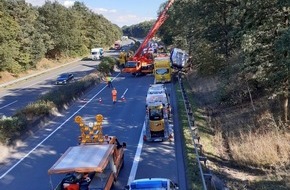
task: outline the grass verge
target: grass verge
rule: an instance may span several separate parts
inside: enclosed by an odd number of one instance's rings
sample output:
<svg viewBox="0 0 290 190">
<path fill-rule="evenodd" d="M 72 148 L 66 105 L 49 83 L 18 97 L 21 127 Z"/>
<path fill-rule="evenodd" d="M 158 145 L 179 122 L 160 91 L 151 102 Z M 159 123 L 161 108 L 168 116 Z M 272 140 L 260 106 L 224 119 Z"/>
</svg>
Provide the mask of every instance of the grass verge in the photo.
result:
<svg viewBox="0 0 290 190">
<path fill-rule="evenodd" d="M 188 184 L 187 184 L 190 189 L 197 190 L 203 189 L 201 178 L 196 155 L 195 152 L 193 141 L 190 128 L 189 127 L 186 108 L 185 109 L 184 103 L 182 98 L 178 98 L 177 101 L 177 107 L 180 126 L 182 132 L 183 144 L 186 157 L 185 158 L 185 163 L 186 173 Z M 178 83 L 175 84 L 176 96 L 178 97 L 182 97 L 182 91 Z M 189 87 L 185 87 L 186 90 Z"/>
</svg>

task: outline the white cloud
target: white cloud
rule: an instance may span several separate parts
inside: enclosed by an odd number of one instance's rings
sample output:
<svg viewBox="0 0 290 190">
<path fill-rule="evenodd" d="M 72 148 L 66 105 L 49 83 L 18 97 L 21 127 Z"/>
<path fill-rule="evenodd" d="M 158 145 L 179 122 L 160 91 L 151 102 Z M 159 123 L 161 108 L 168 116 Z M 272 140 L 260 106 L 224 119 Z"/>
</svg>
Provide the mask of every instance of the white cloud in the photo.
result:
<svg viewBox="0 0 290 190">
<path fill-rule="evenodd" d="M 41 6 L 46 2 L 43 0 L 25 0 L 27 4 L 28 3 L 29 3 L 33 5 L 34 6 Z"/>
<path fill-rule="evenodd" d="M 135 24 L 146 21 L 154 19 L 156 19 L 157 18 L 146 17 L 142 17 L 132 14 L 121 12 L 115 9 L 108 9 L 100 7 L 101 8 L 92 8 L 91 6 L 92 9 L 95 13 L 103 15 L 104 17 L 113 23 L 119 25 L 117 26 L 121 27 L 125 25 L 129 26 Z M 24 0 L 28 3 L 30 3 L 35 6 L 42 6 L 45 2 L 45 0 Z M 56 0 L 57 1 L 63 5 L 67 7 L 69 7 L 73 5 L 75 1 L 76 0 Z M 50 0 L 53 1 L 55 1 L 54 0 Z"/>
<path fill-rule="evenodd" d="M 58 1 L 58 2 L 66 7 L 69 7 L 73 5 L 75 1 L 69 0 L 51 0 L 51 2 Z M 44 5 L 46 0 L 25 0 L 26 2 L 32 4 L 34 6 L 40 6 Z"/>
<path fill-rule="evenodd" d="M 127 15 L 119 15 L 116 19 L 118 22 L 123 23 L 129 23 L 130 25 L 133 24 L 139 23 L 147 20 L 151 20 L 155 18 L 145 17 L 140 17 L 136 15 L 129 14 Z"/>
<path fill-rule="evenodd" d="M 95 12 L 100 14 L 107 13 L 115 13 L 118 11 L 114 9 L 111 9 L 101 8 L 97 8 L 96 7 Z"/>
<path fill-rule="evenodd" d="M 73 6 L 75 1 L 64 1 L 63 5 L 66 7 L 70 7 Z"/>
<path fill-rule="evenodd" d="M 96 14 L 101 14 L 106 18 L 113 23 L 117 24 L 120 28 L 121 27 L 125 25 L 129 26 L 135 24 L 148 20 L 151 20 L 155 18 L 147 17 L 142 17 L 132 14 L 127 14 L 121 13 L 114 9 L 108 10 L 110 9 L 101 8 L 97 8 L 93 10 L 95 11 L 94 12 L 98 13 Z"/>
</svg>

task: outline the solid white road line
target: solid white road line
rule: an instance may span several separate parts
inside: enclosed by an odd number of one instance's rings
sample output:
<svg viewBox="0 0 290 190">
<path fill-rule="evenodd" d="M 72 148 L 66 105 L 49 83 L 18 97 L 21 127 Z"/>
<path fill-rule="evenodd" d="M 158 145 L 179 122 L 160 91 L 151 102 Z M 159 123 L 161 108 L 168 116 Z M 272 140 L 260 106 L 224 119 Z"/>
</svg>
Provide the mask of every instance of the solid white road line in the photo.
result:
<svg viewBox="0 0 290 190">
<path fill-rule="evenodd" d="M 129 178 L 127 184 L 129 185 L 135 178 L 138 166 L 139 160 L 140 162 L 140 157 L 143 145 L 143 136 L 145 129 L 145 121 L 143 125 L 143 126 L 139 140 L 137 148 L 133 162 L 133 163 L 130 173 Z"/>
<path fill-rule="evenodd" d="M 16 163 L 11 167 L 3 174 L 0 177 L 1 180 L 4 177 L 12 170 L 18 165 L 26 158 L 35 150 L 40 146 L 49 138 L 56 132 L 72 118 L 88 104 L 98 96 L 103 90 L 107 88 L 107 86 L 105 86 L 97 93 L 88 101 L 75 112 L 67 119 L 53 131 L 45 138 L 31 150 Z M 119 73 L 118 75 L 115 77 L 118 77 Z"/>
<path fill-rule="evenodd" d="M 19 100 L 16 100 L 12 102 L 8 104 L 7 104 L 4 106 L 0 107 L 0 109 L 2 109 L 11 105 L 17 102 Z"/>
<path fill-rule="evenodd" d="M 122 95 L 121 98 L 123 98 L 128 90 L 128 87 Z"/>
</svg>

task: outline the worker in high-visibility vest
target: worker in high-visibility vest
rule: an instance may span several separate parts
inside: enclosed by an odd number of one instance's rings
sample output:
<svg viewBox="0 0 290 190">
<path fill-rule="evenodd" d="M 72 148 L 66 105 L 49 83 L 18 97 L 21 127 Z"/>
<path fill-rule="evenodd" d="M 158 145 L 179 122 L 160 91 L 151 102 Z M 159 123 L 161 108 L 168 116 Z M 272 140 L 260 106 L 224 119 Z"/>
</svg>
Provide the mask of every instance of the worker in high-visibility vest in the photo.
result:
<svg viewBox="0 0 290 190">
<path fill-rule="evenodd" d="M 107 86 L 110 88 L 114 86 L 112 86 L 112 81 L 111 77 L 107 76 L 106 78 L 107 82 Z"/>
<path fill-rule="evenodd" d="M 112 96 L 113 104 L 115 104 L 117 100 L 117 91 L 114 87 L 112 91 Z"/>
</svg>

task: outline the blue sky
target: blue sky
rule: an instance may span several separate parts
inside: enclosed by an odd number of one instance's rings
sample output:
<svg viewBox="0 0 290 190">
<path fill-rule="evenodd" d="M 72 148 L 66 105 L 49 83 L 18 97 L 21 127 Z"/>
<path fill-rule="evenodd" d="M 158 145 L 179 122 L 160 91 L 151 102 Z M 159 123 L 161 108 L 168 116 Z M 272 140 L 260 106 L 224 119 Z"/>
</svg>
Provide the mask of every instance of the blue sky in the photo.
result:
<svg viewBox="0 0 290 190">
<path fill-rule="evenodd" d="M 125 25 L 129 26 L 135 24 L 148 20 L 157 19 L 157 13 L 159 6 L 163 3 L 168 1 L 166 0 L 78 0 L 84 3 L 87 7 L 97 13 L 102 15 L 113 23 L 121 27 Z M 24 0 L 31 4 L 36 6 L 40 6 L 44 4 L 45 0 Z M 73 4 L 75 0 L 58 0 L 62 5 L 69 6 Z"/>
</svg>

